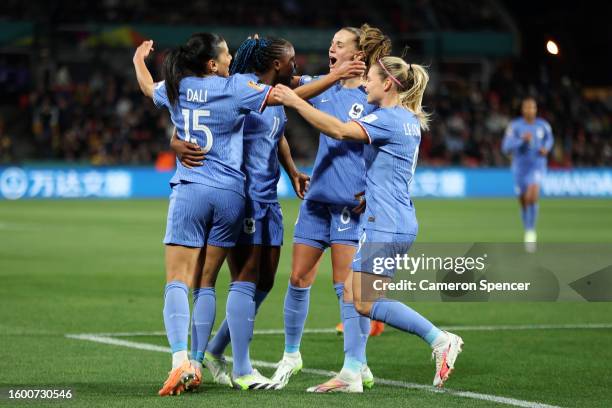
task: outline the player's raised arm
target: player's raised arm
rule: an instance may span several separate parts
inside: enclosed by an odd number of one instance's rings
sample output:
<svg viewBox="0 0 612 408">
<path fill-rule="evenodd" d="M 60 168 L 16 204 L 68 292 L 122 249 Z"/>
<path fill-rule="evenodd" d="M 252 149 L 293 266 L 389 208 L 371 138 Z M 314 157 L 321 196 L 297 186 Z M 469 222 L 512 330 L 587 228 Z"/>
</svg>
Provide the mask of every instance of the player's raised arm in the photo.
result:
<svg viewBox="0 0 612 408">
<path fill-rule="evenodd" d="M 357 77 L 362 77 L 365 72 L 366 66 L 364 62 L 359 60 L 344 61 L 338 68 L 333 70 L 328 74 L 314 81 L 309 82 L 294 89 L 295 93 L 300 97 L 307 100 L 317 96 L 332 86 L 337 82 L 341 80 Z"/>
<path fill-rule="evenodd" d="M 145 60 L 153 49 L 153 40 L 146 40 L 136 50 L 133 59 L 136 75 L 141 91 L 147 96 L 153 98 L 154 81 L 146 65 Z"/>
<path fill-rule="evenodd" d="M 346 140 L 359 141 L 365 143 L 369 142 L 367 135 L 361 126 L 354 122 L 343 122 L 334 117 L 316 109 L 304 100 L 299 97 L 294 91 L 287 87 L 279 84 L 274 89 L 272 93 L 274 99 L 280 101 L 283 105 L 294 108 L 301 116 L 313 126 L 329 137 L 339 140 Z"/>
</svg>

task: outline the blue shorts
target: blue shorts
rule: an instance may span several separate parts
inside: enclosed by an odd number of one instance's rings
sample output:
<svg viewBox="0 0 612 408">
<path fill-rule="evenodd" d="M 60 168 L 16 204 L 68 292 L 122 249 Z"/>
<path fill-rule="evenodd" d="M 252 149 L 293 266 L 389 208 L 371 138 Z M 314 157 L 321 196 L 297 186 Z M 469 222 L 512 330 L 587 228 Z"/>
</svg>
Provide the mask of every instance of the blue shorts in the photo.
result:
<svg viewBox="0 0 612 408">
<path fill-rule="evenodd" d="M 208 244 L 221 247 L 234 247 L 238 238 L 244 212 L 244 197 L 234 191 L 215 188 L 203 184 L 184 182 L 172 185 L 164 244 L 172 244 L 191 247 L 203 247 Z"/>
<path fill-rule="evenodd" d="M 546 173 L 546 166 L 534 166 L 528 169 L 518 169 L 513 171 L 514 178 L 515 184 L 515 192 L 517 195 L 524 194 L 527 190 L 528 186 L 534 184 L 540 185 L 544 176 Z"/>
<path fill-rule="evenodd" d="M 252 245 L 281 246 L 283 242 L 283 232 L 284 234 L 282 211 L 279 203 L 266 203 L 255 201 L 247 200 L 245 207 L 245 212 L 238 241 L 239 245 Z"/>
<path fill-rule="evenodd" d="M 344 205 L 330 204 L 309 200 L 304 200 L 301 205 L 298 217 L 296 221 L 294 233 L 294 243 L 303 244 L 324 250 L 332 244 L 342 244 L 346 245 L 357 246 L 359 235 L 359 221 L 360 215 L 350 211 L 358 204 L 350 205 Z"/>
<path fill-rule="evenodd" d="M 396 263 L 389 261 L 385 266 L 385 259 L 389 258 L 395 260 L 397 256 L 403 257 L 408 251 L 417 237 L 412 234 L 402 234 L 380 231 L 369 229 L 362 229 L 362 234 L 359 241 L 359 246 L 352 263 L 352 271 L 366 273 L 393 278 L 396 270 Z"/>
</svg>

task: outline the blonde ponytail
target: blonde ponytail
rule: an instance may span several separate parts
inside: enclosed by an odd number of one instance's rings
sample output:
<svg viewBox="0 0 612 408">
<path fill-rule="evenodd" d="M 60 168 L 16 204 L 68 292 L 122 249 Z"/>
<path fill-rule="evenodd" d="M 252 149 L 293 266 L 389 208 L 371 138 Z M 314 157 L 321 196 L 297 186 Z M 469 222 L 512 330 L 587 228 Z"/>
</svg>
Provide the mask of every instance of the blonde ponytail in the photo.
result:
<svg viewBox="0 0 612 408">
<path fill-rule="evenodd" d="M 392 43 L 389 37 L 384 34 L 379 28 L 372 27 L 367 24 L 363 24 L 360 28 L 361 34 L 359 37 L 359 49 L 365 53 L 365 61 L 367 69 L 382 58 L 390 55 L 392 48 Z"/>
<path fill-rule="evenodd" d="M 395 79 L 394 82 L 398 90 L 401 106 L 414 113 L 418 120 L 422 129 L 429 130 L 429 122 L 431 114 L 423 110 L 422 103 L 423 96 L 429 80 L 429 75 L 425 67 L 417 64 L 409 64 L 399 57 L 385 57 L 380 60 L 385 69 L 379 69 L 384 79 L 390 75 Z"/>
</svg>

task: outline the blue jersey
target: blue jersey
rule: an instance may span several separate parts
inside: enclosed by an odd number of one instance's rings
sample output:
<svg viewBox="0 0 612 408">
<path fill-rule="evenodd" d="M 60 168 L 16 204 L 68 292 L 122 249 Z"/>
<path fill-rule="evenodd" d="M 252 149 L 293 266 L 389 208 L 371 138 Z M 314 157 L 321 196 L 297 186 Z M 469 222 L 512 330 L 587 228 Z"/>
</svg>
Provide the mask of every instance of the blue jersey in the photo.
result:
<svg viewBox="0 0 612 408">
<path fill-rule="evenodd" d="M 178 102 L 171 106 L 167 97 L 165 81 L 159 83 L 155 86 L 153 101 L 159 107 L 164 106 L 168 109 L 180 139 L 199 144 L 207 157 L 202 166 L 190 169 L 185 167 L 177 159 L 177 170 L 170 183 L 185 181 L 203 184 L 213 187 L 231 190 L 243 195 L 245 176 L 242 170 L 243 156 L 243 127 L 246 115 L 252 111 L 262 112 L 271 87 L 257 83 L 249 76 L 237 74 L 227 78 L 218 76 L 198 77 L 186 77 L 180 81 Z"/>
<path fill-rule="evenodd" d="M 554 142 L 551 128 L 548 122 L 543 119 L 537 117 L 533 124 L 528 123 L 522 118 L 517 118 L 510 123 L 506 131 L 502 144 L 503 153 L 512 155 L 512 166 L 515 171 L 543 166 L 545 167 L 547 159 L 539 153 L 540 148 L 545 148 L 548 152 L 552 147 Z M 523 140 L 523 136 L 528 133 L 531 133 L 531 140 L 527 142 Z"/>
<path fill-rule="evenodd" d="M 277 186 L 280 176 L 280 169 L 278 157 L 278 147 L 279 141 L 284 132 L 287 119 L 283 106 L 268 106 L 263 113 L 253 112 L 246 116 L 244 128 L 244 158 L 243 169 L 246 175 L 246 188 L 247 196 L 252 200 L 267 203 L 273 203 L 278 201 L 277 194 Z M 257 82 L 259 78 L 254 74 L 246 74 L 252 81 Z"/>
<path fill-rule="evenodd" d="M 371 143 L 365 146 L 364 152 L 366 171 L 366 210 L 362 218 L 362 226 L 367 229 L 400 234 L 409 234 L 416 235 L 418 228 L 414 207 L 409 195 L 409 186 L 412 180 L 417 162 L 421 136 L 420 125 L 416 115 L 399 106 L 387 108 L 380 108 L 356 122 L 363 127 Z"/>
<path fill-rule="evenodd" d="M 333 204 L 356 204 L 354 195 L 365 190 L 365 163 L 363 157 L 363 144 L 355 142 L 339 141 L 320 133 L 319 144 L 309 188 L 305 198 L 309 200 Z M 367 103 L 367 95 L 363 87 L 351 88 L 344 87 L 340 84 L 336 84 L 327 90 L 309 101 L 314 107 L 335 117 L 344 122 L 358 119 L 375 109 L 375 106 Z M 312 81 L 313 77 L 301 76 L 300 85 Z"/>
</svg>

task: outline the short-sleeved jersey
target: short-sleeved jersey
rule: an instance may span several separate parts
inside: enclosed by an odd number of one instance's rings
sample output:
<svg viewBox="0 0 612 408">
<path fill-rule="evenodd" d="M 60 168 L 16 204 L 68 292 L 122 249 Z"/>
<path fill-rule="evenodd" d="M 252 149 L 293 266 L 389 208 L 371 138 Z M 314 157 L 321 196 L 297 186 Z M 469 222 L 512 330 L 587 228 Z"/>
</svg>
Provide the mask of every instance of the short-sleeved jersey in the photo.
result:
<svg viewBox="0 0 612 408">
<path fill-rule="evenodd" d="M 364 190 L 365 186 L 365 165 L 363 157 L 364 146 L 360 143 L 335 140 L 321 133 L 319 139 L 319 144 L 311 178 L 310 186 L 305 198 L 311 200 L 333 204 L 355 204 L 354 195 Z M 335 117 L 344 122 L 358 119 L 375 109 L 375 106 L 367 103 L 367 95 L 363 87 L 351 88 L 344 87 L 340 84 L 335 84 L 323 93 L 309 100 L 314 107 Z M 302 76 L 300 80 L 301 85 L 316 79 L 308 76 Z"/>
<path fill-rule="evenodd" d="M 257 83 L 249 76 L 237 74 L 229 77 L 212 76 L 202 77 L 187 77 L 182 79 L 179 86 L 179 99 L 173 106 L 169 102 L 164 81 L 156 84 L 153 96 L 154 103 L 159 107 L 165 107 L 169 110 L 172 121 L 176 127 L 179 138 L 199 144 L 207 156 L 201 167 L 186 168 L 177 159 L 177 170 L 170 183 L 185 181 L 205 184 L 214 187 L 232 190 L 244 195 L 245 191 L 244 186 L 245 177 L 242 170 L 243 158 L 243 128 L 246 115 L 251 111 L 260 112 L 265 108 L 266 98 L 272 87 Z"/>
<path fill-rule="evenodd" d="M 511 122 L 507 128 L 502 144 L 502 149 L 504 153 L 512 155 L 512 165 L 515 170 L 541 165 L 546 165 L 546 156 L 542 156 L 539 152 L 540 148 L 545 148 L 548 152 L 552 148 L 554 141 L 551 127 L 547 121 L 541 118 L 537 118 L 533 123 L 529 123 L 522 118 L 517 118 Z M 532 137 L 529 142 L 524 141 L 523 137 L 526 133 L 530 133 Z"/>
<path fill-rule="evenodd" d="M 277 185 L 280 178 L 280 167 L 278 157 L 278 147 L 279 141 L 284 132 L 287 120 L 286 114 L 283 106 L 268 106 L 262 113 L 252 112 L 246 116 L 244 128 L 244 157 L 243 170 L 246 175 L 246 189 L 247 195 L 251 200 L 268 203 L 278 202 Z M 259 78 L 254 74 L 245 74 L 256 83 Z"/>
<path fill-rule="evenodd" d="M 394 233 L 410 234 L 417 235 L 418 227 L 414 207 L 409 194 L 409 186 L 412 181 L 417 161 L 421 137 L 420 124 L 416 116 L 407 110 L 399 106 L 385 108 L 379 108 L 356 122 L 363 128 L 371 143 L 365 146 L 364 154 L 366 169 L 366 210 L 362 218 L 362 226 L 368 229 Z"/>
</svg>

